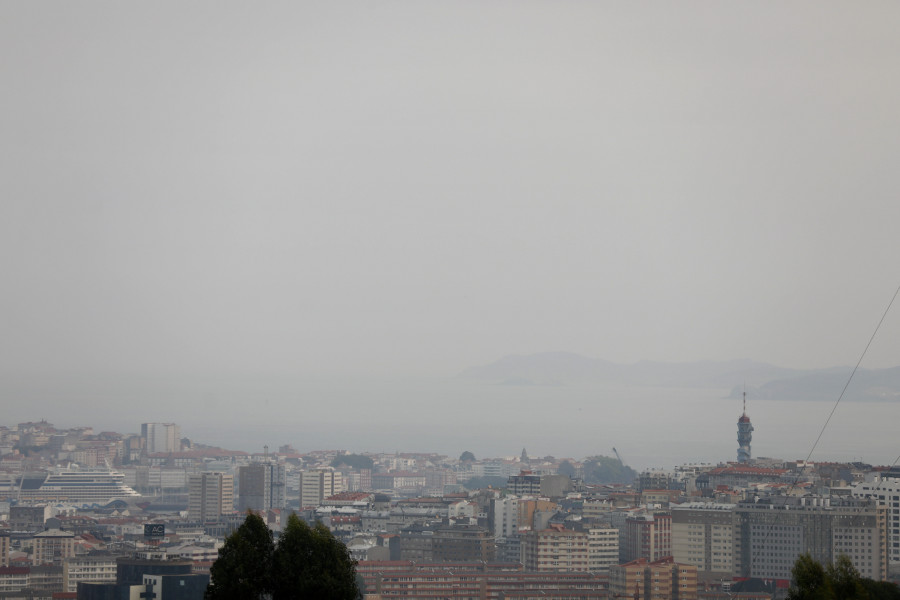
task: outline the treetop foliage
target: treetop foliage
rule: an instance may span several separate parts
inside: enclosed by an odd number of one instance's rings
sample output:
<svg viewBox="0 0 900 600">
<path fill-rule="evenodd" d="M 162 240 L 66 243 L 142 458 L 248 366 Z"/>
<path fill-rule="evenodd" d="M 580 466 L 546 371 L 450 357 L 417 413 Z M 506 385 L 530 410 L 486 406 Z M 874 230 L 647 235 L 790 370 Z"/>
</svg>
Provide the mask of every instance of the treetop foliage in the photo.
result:
<svg viewBox="0 0 900 600">
<path fill-rule="evenodd" d="M 900 588 L 891 583 L 862 577 L 846 555 L 841 555 L 831 564 L 825 567 L 808 554 L 803 554 L 797 559 L 792 570 L 792 581 L 787 600 L 900 600 Z"/>
<path fill-rule="evenodd" d="M 460 456 L 459 460 L 462 462 L 474 462 L 476 459 L 475 455 L 469 450 L 463 452 Z"/>
<path fill-rule="evenodd" d="M 335 457 L 331 463 L 331 466 L 336 468 L 342 465 L 357 469 L 373 469 L 374 463 L 373 459 L 367 456 L 358 454 L 345 454 Z"/>
<path fill-rule="evenodd" d="M 576 470 L 572 463 L 567 460 L 563 460 L 559 465 L 558 470 L 558 474 L 563 475 L 569 476 L 570 478 L 574 476 L 576 472 Z"/>
<path fill-rule="evenodd" d="M 275 544 L 272 534 L 261 517 L 249 512 L 246 520 L 226 541 L 210 571 L 211 580 L 205 596 L 206 600 L 289 600 L 307 598 L 326 600 L 356 600 L 361 596 L 355 565 L 346 547 L 321 522 L 311 527 L 294 514 L 289 515 L 287 525 Z"/>
<path fill-rule="evenodd" d="M 586 458 L 583 464 L 584 478 L 584 482 L 588 484 L 601 483 L 630 483 L 637 477 L 637 473 L 629 467 L 622 464 L 618 459 L 599 455 Z"/>
<path fill-rule="evenodd" d="M 272 532 L 260 516 L 250 512 L 242 525 L 226 539 L 224 546 L 219 551 L 219 556 L 210 569 L 210 582 L 205 597 L 209 599 L 222 600 L 237 600 L 244 599 L 253 600 L 267 598 L 270 591 L 270 582 L 272 559 L 275 548 Z"/>
</svg>

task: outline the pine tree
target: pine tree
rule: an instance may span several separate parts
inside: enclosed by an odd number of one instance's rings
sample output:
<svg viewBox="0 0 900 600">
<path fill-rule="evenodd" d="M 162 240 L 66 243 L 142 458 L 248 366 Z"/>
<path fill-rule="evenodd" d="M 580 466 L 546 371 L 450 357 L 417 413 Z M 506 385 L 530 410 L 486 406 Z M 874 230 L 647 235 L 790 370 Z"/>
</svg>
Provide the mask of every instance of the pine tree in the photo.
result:
<svg viewBox="0 0 900 600">
<path fill-rule="evenodd" d="M 244 523 L 227 538 L 224 545 L 219 551 L 219 556 L 210 569 L 210 582 L 205 595 L 206 600 L 263 600 L 269 597 L 271 568 L 274 549 L 273 534 L 261 517 L 253 513 L 248 513 Z"/>
<path fill-rule="evenodd" d="M 338 600 L 356 600 L 361 597 L 359 580 L 355 571 L 355 565 L 345 545 L 334 537 L 327 527 L 319 522 L 312 528 L 294 514 L 290 515 L 288 522 L 277 543 L 273 543 L 273 535 L 261 517 L 249 512 L 244 523 L 227 539 L 210 571 L 211 579 L 205 595 L 206 600 L 293 600 L 297 599 Z"/>
<path fill-rule="evenodd" d="M 334 537 L 321 522 L 312 527 L 292 514 L 277 544 L 273 557 L 272 600 L 287 600 L 303 598 L 314 598 L 322 600 L 356 600 L 360 595 L 355 572 L 355 565 L 345 545 Z"/>
</svg>

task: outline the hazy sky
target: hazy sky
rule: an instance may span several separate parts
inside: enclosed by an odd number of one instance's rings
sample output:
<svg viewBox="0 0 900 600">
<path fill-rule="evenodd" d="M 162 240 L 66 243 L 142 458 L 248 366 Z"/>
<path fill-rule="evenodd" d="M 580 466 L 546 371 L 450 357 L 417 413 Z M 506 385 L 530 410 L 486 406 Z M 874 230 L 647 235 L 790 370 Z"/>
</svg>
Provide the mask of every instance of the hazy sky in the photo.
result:
<svg viewBox="0 0 900 600">
<path fill-rule="evenodd" d="M 8 374 L 249 372 L 328 376 L 444 375 L 512 353 L 565 350 L 616 361 L 754 358 L 794 368 L 854 364 L 900 280 L 900 63 L 900 4 L 893 2 L 420 2 L 6 2 L 0 3 L 0 315 L 0 371 Z M 865 366 L 900 365 L 900 305 L 890 314 Z"/>
</svg>

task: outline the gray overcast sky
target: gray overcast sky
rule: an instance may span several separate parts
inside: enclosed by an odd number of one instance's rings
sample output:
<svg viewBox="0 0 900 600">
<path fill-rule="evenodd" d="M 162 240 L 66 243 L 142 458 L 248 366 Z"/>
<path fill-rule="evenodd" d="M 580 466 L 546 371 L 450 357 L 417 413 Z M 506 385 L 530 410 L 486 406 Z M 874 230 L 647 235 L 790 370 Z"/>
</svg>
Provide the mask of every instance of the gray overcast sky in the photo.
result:
<svg viewBox="0 0 900 600">
<path fill-rule="evenodd" d="M 893 2 L 333 2 L 25 2 L 0 3 L 0 269 L 2 273 L 0 371 L 8 373 L 274 372 L 307 375 L 443 375 L 511 353 L 567 350 L 616 361 L 752 358 L 798 368 L 853 364 L 899 282 L 900 4 Z M 873 368 L 900 364 L 900 310 L 890 315 L 865 364 Z"/>
</svg>

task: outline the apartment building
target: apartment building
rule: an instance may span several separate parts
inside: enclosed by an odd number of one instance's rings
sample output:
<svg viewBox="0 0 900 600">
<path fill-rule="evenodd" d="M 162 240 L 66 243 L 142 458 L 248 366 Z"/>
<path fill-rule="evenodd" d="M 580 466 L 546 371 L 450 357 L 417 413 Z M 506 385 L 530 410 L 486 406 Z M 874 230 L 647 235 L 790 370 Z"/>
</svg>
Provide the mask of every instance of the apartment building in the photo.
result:
<svg viewBox="0 0 900 600">
<path fill-rule="evenodd" d="M 735 537 L 735 504 L 701 503 L 688 503 L 672 507 L 672 554 L 676 562 L 697 566 L 700 579 L 731 579 L 734 573 Z"/>
<path fill-rule="evenodd" d="M 71 532 L 58 529 L 49 529 L 34 535 L 32 563 L 37 566 L 38 565 L 53 564 L 60 565 L 64 559 L 75 555 L 75 535 Z"/>
<path fill-rule="evenodd" d="M 600 526 L 593 526 L 587 529 L 588 537 L 588 561 L 589 571 L 594 572 L 607 572 L 611 566 L 618 564 L 619 546 L 618 530 L 612 527 Z"/>
<path fill-rule="evenodd" d="M 116 581 L 117 567 L 116 558 L 111 556 L 106 557 L 98 556 L 73 556 L 63 560 L 63 592 L 76 593 L 78 582 L 112 582 Z"/>
<path fill-rule="evenodd" d="M 884 507 L 887 511 L 888 560 L 892 571 L 900 571 L 900 471 L 890 471 L 885 473 L 871 473 L 867 475 L 866 480 L 852 487 L 851 493 L 854 497 L 874 500 L 880 507 Z"/>
<path fill-rule="evenodd" d="M 180 427 L 173 423 L 143 423 L 141 426 L 141 436 L 143 440 L 145 450 L 147 454 L 181 452 L 181 434 Z"/>
<path fill-rule="evenodd" d="M 0 567 L 5 567 L 9 566 L 10 546 L 11 548 L 10 539 L 10 530 L 2 530 L 0 533 Z"/>
<path fill-rule="evenodd" d="M 330 468 L 303 470 L 299 474 L 300 508 L 308 508 L 321 506 L 325 499 L 343 491 L 341 474 Z"/>
<path fill-rule="evenodd" d="M 238 509 L 242 512 L 249 510 L 260 511 L 286 507 L 285 487 L 286 477 L 285 465 L 269 461 L 238 467 Z"/>
<path fill-rule="evenodd" d="M 589 573 L 575 573 L 523 572 L 520 565 L 460 563 L 434 564 L 417 564 L 407 561 L 390 561 L 386 562 L 362 561 L 357 566 L 357 571 L 365 582 L 366 590 L 371 594 L 381 594 L 385 597 L 402 597 L 441 600 L 487 600 L 539 598 L 545 600 L 560 598 L 567 600 L 587 600 L 607 597 L 607 576 Z"/>
<path fill-rule="evenodd" d="M 508 538 L 514 535 L 518 532 L 519 524 L 519 517 L 518 506 L 519 498 L 515 496 L 507 496 L 502 498 L 494 498 L 490 500 L 491 508 L 489 515 L 489 521 L 495 538 Z"/>
<path fill-rule="evenodd" d="M 672 555 L 671 536 L 671 528 L 672 518 L 669 512 L 658 512 L 653 514 L 630 517 L 625 520 L 625 561 L 632 561 L 642 557 L 652 562 Z"/>
<path fill-rule="evenodd" d="M 656 561 L 649 561 L 643 558 L 610 568 L 609 579 L 609 598 L 639 598 L 643 600 L 698 600 L 697 570 L 695 566 L 678 563 L 671 557 Z"/>
<path fill-rule="evenodd" d="M 190 518 L 202 521 L 215 520 L 220 516 L 234 512 L 234 479 L 233 475 L 215 472 L 204 472 L 190 475 L 188 481 L 188 513 Z"/>
<path fill-rule="evenodd" d="M 863 577 L 881 580 L 887 578 L 888 566 L 887 509 L 868 499 L 810 496 L 798 497 L 778 496 L 738 504 L 735 509 L 736 537 L 735 571 L 739 576 L 789 580 L 794 562 L 800 554 L 807 553 L 824 565 L 833 562 L 839 554 L 846 554 Z"/>
<path fill-rule="evenodd" d="M 521 561 L 527 571 L 563 572 L 587 572 L 592 571 L 590 561 L 589 535 L 585 532 L 571 530 L 559 527 L 533 531 L 521 534 Z"/>
</svg>

